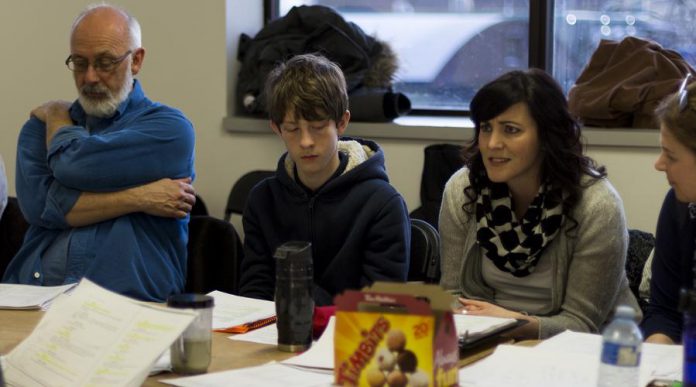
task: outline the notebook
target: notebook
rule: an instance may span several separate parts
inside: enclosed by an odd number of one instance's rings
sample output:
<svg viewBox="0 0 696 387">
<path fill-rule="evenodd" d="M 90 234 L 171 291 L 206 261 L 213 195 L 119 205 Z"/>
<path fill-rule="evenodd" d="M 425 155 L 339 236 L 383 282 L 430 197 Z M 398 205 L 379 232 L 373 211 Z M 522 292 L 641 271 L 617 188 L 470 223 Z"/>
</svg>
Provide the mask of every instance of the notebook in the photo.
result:
<svg viewBox="0 0 696 387">
<path fill-rule="evenodd" d="M 520 320 L 512 318 L 504 318 L 484 316 L 478 316 L 456 313 L 453 315 L 459 341 L 460 348 L 469 348 L 479 344 L 487 338 L 495 337 L 503 333 L 525 324 L 527 320 Z"/>
</svg>

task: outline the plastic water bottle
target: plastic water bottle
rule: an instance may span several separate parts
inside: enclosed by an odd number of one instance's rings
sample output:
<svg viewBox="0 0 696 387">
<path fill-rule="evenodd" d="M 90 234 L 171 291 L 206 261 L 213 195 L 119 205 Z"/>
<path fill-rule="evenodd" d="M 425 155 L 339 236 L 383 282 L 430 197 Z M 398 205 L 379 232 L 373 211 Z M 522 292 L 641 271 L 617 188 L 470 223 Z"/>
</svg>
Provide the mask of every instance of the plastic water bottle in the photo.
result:
<svg viewBox="0 0 696 387">
<path fill-rule="evenodd" d="M 621 305 L 616 310 L 613 321 L 605 328 L 602 337 L 602 349 L 598 380 L 598 387 L 622 386 L 627 387 L 638 386 L 639 380 L 639 369 L 643 336 L 635 320 L 636 313 L 631 306 Z"/>
</svg>

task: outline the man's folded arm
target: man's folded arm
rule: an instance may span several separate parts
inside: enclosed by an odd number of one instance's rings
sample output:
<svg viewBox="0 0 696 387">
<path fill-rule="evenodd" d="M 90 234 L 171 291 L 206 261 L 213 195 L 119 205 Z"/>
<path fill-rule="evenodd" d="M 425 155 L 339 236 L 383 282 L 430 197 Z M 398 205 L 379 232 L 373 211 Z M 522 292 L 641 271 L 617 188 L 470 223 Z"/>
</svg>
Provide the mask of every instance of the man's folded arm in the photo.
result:
<svg viewBox="0 0 696 387">
<path fill-rule="evenodd" d="M 151 183 L 119 191 L 98 193 L 90 192 L 83 192 L 75 204 L 65 216 L 67 223 L 73 227 L 86 226 L 136 212 L 143 212 L 151 215 L 172 218 L 183 218 L 190 212 L 195 201 L 195 192 L 192 186 L 190 178 L 172 180 L 165 178 Z"/>
<path fill-rule="evenodd" d="M 103 134 L 90 134 L 84 127 L 71 125 L 60 128 L 55 134 L 48 148 L 48 163 L 54 177 L 65 186 L 87 192 L 111 192 L 149 183 L 164 178 L 176 179 L 190 177 L 193 173 L 194 130 L 190 122 L 177 110 L 161 107 L 158 111 L 145 115 L 123 129 Z"/>
<path fill-rule="evenodd" d="M 80 195 L 80 191 L 63 186 L 55 180 L 46 160 L 45 124 L 35 117 L 31 117 L 21 129 L 18 141 L 16 172 L 16 187 L 17 197 L 23 214 L 29 223 L 33 225 L 51 229 L 64 229 L 70 227 L 63 216 L 69 209 L 73 207 Z"/>
<path fill-rule="evenodd" d="M 19 140 L 17 160 L 16 188 L 19 202 L 24 215 L 30 224 L 51 229 L 62 229 L 92 224 L 134 212 L 144 212 L 152 215 L 177 218 L 186 216 L 195 201 L 195 194 L 189 177 L 174 180 L 167 178 L 161 179 L 126 189 L 110 192 L 83 192 L 65 185 L 55 179 L 46 159 L 46 128 L 44 123 L 33 116 L 22 129 Z"/>
</svg>

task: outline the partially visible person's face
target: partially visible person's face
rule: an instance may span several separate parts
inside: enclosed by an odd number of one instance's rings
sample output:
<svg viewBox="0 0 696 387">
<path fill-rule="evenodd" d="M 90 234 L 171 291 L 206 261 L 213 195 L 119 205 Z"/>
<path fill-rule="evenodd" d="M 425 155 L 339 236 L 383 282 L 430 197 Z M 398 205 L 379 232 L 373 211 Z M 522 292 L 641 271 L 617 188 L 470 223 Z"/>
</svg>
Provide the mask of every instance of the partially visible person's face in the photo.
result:
<svg viewBox="0 0 696 387">
<path fill-rule="evenodd" d="M 283 140 L 287 149 L 289 157 L 295 162 L 300 180 L 309 188 L 316 189 L 329 179 L 339 166 L 338 149 L 338 139 L 344 132 L 350 117 L 349 113 L 345 112 L 341 122 L 337 123 L 330 119 L 319 121 L 308 121 L 304 119 L 295 117 L 293 113 L 287 113 L 282 123 L 278 126 L 271 122 L 273 129 Z"/>
<path fill-rule="evenodd" d="M 134 49 L 131 54 L 126 55 L 130 48 L 130 38 L 127 21 L 122 15 L 112 10 L 97 10 L 83 18 L 71 37 L 71 55 L 74 60 L 86 61 L 90 64 L 84 72 L 77 71 L 73 73 L 79 96 L 80 103 L 88 115 L 100 117 L 109 117 L 114 114 L 119 104 L 127 98 L 132 88 L 134 75 L 138 73 L 144 53 L 141 48 Z M 94 62 L 104 60 L 115 60 L 124 58 L 114 66 L 113 70 L 106 72 L 95 69 Z"/>
<path fill-rule="evenodd" d="M 481 123 L 478 140 L 482 158 L 488 177 L 492 182 L 501 183 L 507 183 L 512 191 L 526 191 L 531 187 L 538 189 L 541 179 L 540 175 L 542 158 L 540 148 L 537 124 L 532 118 L 526 103 L 521 102 L 511 106 L 504 112 L 490 120 Z"/>
<path fill-rule="evenodd" d="M 684 202 L 696 202 L 696 156 L 694 152 L 677 140 L 670 129 L 663 125 L 660 126 L 660 141 L 662 150 L 654 166 L 659 171 L 665 172 L 668 181 L 670 185 L 674 190 L 678 200 Z"/>
</svg>

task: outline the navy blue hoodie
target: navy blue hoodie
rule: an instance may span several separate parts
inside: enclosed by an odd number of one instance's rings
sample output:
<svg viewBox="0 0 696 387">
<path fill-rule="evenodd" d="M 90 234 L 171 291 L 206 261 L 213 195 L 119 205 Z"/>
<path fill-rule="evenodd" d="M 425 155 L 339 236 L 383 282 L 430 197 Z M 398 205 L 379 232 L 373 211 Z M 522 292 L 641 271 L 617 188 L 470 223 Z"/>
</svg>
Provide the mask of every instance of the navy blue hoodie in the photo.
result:
<svg viewBox="0 0 696 387">
<path fill-rule="evenodd" d="M 331 305 L 334 296 L 347 289 L 358 289 L 378 280 L 405 281 L 408 273 L 410 244 L 410 225 L 406 206 L 401 196 L 389 183 L 384 164 L 384 153 L 377 144 L 367 140 L 343 138 L 339 142 L 339 151 L 347 156 L 347 164 L 343 173 L 332 178 L 315 192 L 310 193 L 294 180 L 294 163 L 285 153 L 279 160 L 276 175 L 261 182 L 251 191 L 243 217 L 245 254 L 242 266 L 240 294 L 244 296 L 272 300 L 275 286 L 275 266 L 273 255 L 277 247 L 288 241 L 311 241 L 314 266 L 314 297 L 316 305 Z"/>
</svg>

